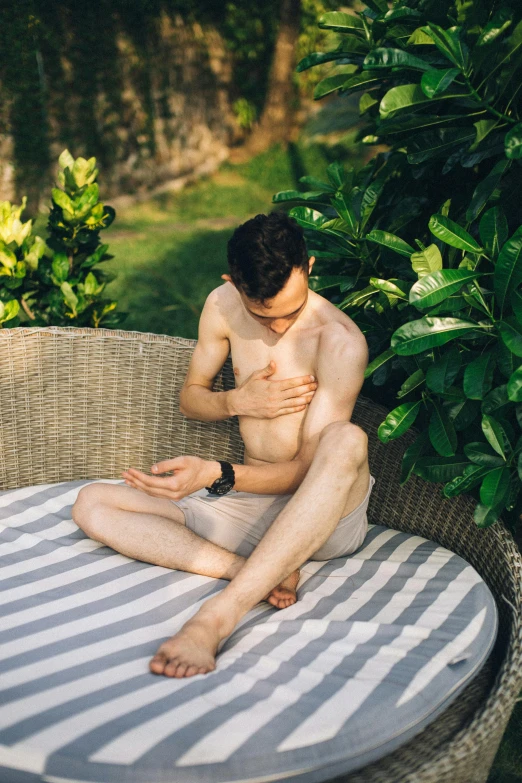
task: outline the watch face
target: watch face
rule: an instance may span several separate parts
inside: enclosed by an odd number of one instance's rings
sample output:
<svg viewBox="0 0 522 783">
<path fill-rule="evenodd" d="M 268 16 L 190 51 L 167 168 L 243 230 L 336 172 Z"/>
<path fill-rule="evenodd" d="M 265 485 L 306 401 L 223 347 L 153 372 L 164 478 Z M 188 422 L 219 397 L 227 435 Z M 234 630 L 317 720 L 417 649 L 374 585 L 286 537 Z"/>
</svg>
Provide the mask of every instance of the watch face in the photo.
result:
<svg viewBox="0 0 522 783">
<path fill-rule="evenodd" d="M 230 479 L 222 478 L 218 480 L 215 492 L 216 491 L 219 494 L 226 494 L 231 488 L 233 483 Z"/>
</svg>

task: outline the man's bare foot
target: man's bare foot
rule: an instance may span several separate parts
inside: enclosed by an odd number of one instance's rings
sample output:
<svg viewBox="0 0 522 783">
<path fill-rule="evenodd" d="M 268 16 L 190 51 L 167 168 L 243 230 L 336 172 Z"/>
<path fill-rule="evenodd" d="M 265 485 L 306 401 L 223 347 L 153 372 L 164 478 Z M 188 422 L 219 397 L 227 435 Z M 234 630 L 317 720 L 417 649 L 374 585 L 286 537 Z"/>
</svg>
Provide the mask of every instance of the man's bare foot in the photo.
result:
<svg viewBox="0 0 522 783">
<path fill-rule="evenodd" d="M 297 601 L 296 587 L 299 581 L 300 575 L 300 570 L 296 569 L 269 593 L 265 600 L 278 609 L 282 609 L 292 605 Z"/>
<path fill-rule="evenodd" d="M 165 675 L 171 677 L 181 678 L 209 672 L 215 669 L 215 655 L 222 636 L 219 631 L 220 624 L 217 617 L 208 612 L 200 612 L 187 622 L 178 633 L 160 645 L 156 654 L 149 663 L 149 668 L 152 673 Z"/>
</svg>

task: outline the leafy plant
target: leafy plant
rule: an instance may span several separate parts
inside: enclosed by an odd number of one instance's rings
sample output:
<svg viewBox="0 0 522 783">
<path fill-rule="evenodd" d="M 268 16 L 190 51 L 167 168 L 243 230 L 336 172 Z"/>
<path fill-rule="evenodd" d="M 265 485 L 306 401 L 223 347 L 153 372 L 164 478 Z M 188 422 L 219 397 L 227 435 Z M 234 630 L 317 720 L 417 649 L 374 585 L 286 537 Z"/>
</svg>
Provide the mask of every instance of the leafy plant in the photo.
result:
<svg viewBox="0 0 522 783">
<path fill-rule="evenodd" d="M 415 424 L 421 432 L 402 458 L 402 483 L 414 472 L 428 480 L 443 483 L 447 498 L 467 491 L 477 495 L 476 524 L 487 527 L 502 515 L 514 525 L 522 511 L 522 216 L 519 196 L 522 150 L 521 102 L 517 100 L 522 62 L 522 9 L 512 9 L 503 2 L 399 0 L 389 9 L 386 0 L 367 0 L 365 11 L 357 14 L 334 12 L 323 15 L 318 26 L 343 33 L 342 43 L 332 52 L 312 53 L 299 68 L 330 60 L 337 71 L 316 85 L 315 98 L 339 91 L 345 95 L 361 91 L 360 112 L 366 123 L 359 135 L 367 144 L 386 144 L 388 152 L 380 152 L 359 172 L 329 165 L 327 182 L 302 178 L 306 191 L 287 191 L 274 195 L 274 203 L 300 204 L 289 211 L 304 228 L 310 253 L 318 258 L 319 273 L 309 283 L 352 317 L 366 335 L 372 356 L 367 374 L 376 389 L 384 386 L 400 400 L 379 428 L 379 437 L 385 443 L 400 436 Z"/>
<path fill-rule="evenodd" d="M 21 322 L 20 316 L 25 315 L 24 325 L 68 325 L 113 327 L 122 322 L 127 313 L 113 313 L 118 303 L 101 297 L 105 287 L 116 275 L 98 269 L 97 265 L 114 257 L 107 253 L 108 245 L 100 243 L 99 232 L 113 222 L 115 213 L 113 209 L 100 203 L 95 159 L 73 158 L 66 149 L 59 158 L 60 169 L 57 182 L 63 187 L 53 189 L 47 240 L 32 234 L 32 220 L 21 223 L 21 216 L 26 204 L 25 196 L 20 206 L 13 206 L 8 202 L 0 203 L 0 326 L 17 327 Z"/>
</svg>

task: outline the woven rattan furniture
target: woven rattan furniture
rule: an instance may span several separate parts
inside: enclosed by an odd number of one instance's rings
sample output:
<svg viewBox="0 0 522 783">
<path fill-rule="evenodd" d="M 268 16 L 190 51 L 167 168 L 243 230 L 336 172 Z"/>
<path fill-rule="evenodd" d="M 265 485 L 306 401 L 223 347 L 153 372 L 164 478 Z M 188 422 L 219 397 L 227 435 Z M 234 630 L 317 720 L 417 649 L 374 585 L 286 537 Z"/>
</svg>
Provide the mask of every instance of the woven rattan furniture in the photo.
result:
<svg viewBox="0 0 522 783">
<path fill-rule="evenodd" d="M 121 471 L 131 465 L 148 471 L 153 462 L 182 453 L 241 462 L 243 448 L 235 420 L 205 424 L 185 419 L 179 412 L 178 395 L 196 341 L 147 333 L 65 327 L 0 329 L 0 490 L 86 478 L 119 478 Z M 348 777 L 351 783 L 484 783 L 522 684 L 522 633 L 520 617 L 522 602 L 522 561 L 511 536 L 501 524 L 485 530 L 476 529 L 472 517 L 474 502 L 469 496 L 443 500 L 437 487 L 414 477 L 402 488 L 398 482 L 402 451 L 414 435 L 410 435 L 383 447 L 375 432 L 386 411 L 361 397 L 352 418 L 369 433 L 371 471 L 377 478 L 368 511 L 371 522 L 429 538 L 462 556 L 476 568 L 495 595 L 501 619 L 497 644 L 486 665 L 452 705 L 416 737 L 388 756 Z M 216 381 L 216 389 L 232 387 L 234 380 L 229 362 Z"/>
</svg>

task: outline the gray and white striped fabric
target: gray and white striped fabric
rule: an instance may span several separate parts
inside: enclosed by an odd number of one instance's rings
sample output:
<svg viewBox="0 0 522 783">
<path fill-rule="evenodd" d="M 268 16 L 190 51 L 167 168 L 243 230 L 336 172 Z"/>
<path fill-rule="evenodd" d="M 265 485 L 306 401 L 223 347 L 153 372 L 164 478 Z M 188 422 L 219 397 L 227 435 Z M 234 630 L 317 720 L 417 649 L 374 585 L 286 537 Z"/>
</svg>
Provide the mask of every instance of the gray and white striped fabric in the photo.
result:
<svg viewBox="0 0 522 783">
<path fill-rule="evenodd" d="M 494 598 L 475 570 L 461 558 L 426 539 L 371 525 L 363 546 L 355 554 L 327 562 L 308 562 L 303 566 L 297 604 L 279 612 L 264 601 L 251 611 L 222 646 L 215 672 L 181 680 L 151 675 L 147 664 L 161 642 L 178 630 L 207 598 L 223 588 L 226 582 L 134 561 L 86 537 L 71 519 L 71 507 L 84 480 L 0 492 L 0 780 L 4 783 L 91 781 L 95 783 L 229 783 L 241 781 L 319 781 L 353 770 L 385 755 L 416 734 L 445 708 L 480 669 L 493 645 L 498 625 Z"/>
</svg>

